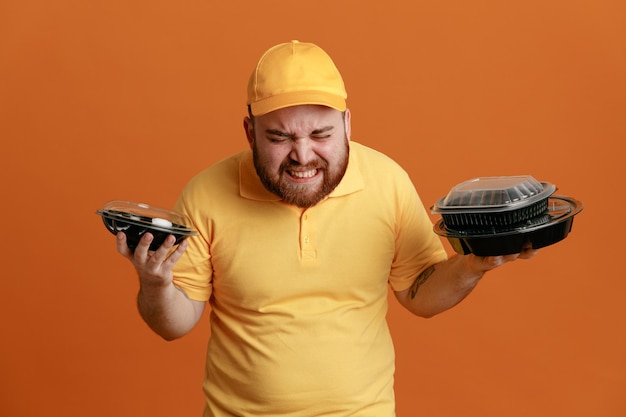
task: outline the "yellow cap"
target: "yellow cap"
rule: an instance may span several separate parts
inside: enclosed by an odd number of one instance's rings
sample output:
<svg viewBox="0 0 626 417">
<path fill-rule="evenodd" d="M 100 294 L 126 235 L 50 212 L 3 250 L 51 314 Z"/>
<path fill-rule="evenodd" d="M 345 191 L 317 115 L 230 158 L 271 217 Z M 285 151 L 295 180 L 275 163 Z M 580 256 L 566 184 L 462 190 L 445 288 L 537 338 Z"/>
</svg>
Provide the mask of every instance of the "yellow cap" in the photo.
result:
<svg viewBox="0 0 626 417">
<path fill-rule="evenodd" d="M 315 44 L 301 42 L 294 40 L 288 43 L 279 44 L 269 49 L 262 55 L 250 77 L 247 90 L 248 96 L 247 101 L 253 115 L 259 116 L 281 108 L 298 105 L 310 104 L 323 105 L 342 111 L 346 110 L 346 101 L 347 95 L 342 77 L 329 55 Z"/>
</svg>

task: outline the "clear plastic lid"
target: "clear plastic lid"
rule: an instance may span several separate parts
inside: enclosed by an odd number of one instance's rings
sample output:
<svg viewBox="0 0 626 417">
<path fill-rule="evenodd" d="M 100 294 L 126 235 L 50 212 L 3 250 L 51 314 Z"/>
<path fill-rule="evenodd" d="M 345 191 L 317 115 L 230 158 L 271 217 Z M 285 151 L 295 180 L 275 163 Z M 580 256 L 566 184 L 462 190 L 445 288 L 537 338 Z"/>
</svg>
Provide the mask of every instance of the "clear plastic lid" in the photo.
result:
<svg viewBox="0 0 626 417">
<path fill-rule="evenodd" d="M 539 182 L 531 176 L 506 176 L 480 177 L 468 180 L 453 187 L 447 195 L 438 201 L 432 209 L 432 213 L 451 213 L 472 210 L 504 211 L 529 205 L 548 197 L 557 189 L 554 185 L 546 182 Z"/>
</svg>

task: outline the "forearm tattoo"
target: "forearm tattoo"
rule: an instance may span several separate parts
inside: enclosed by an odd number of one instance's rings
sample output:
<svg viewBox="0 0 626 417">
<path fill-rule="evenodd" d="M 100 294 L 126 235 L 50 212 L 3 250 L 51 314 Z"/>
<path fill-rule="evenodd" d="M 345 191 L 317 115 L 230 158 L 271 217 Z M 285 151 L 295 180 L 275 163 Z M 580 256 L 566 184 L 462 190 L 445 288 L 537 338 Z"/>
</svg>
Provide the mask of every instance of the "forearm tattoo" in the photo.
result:
<svg viewBox="0 0 626 417">
<path fill-rule="evenodd" d="M 430 266 L 421 273 L 418 276 L 412 285 L 410 289 L 410 295 L 411 299 L 414 299 L 416 295 L 419 288 L 425 283 L 435 270 L 434 266 Z"/>
</svg>

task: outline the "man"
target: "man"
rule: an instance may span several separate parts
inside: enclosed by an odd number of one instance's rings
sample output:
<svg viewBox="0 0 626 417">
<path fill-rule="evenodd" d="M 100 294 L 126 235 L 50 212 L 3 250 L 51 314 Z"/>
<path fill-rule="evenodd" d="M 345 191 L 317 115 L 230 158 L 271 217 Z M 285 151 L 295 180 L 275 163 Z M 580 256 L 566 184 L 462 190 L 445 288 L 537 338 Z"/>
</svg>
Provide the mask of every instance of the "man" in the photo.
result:
<svg viewBox="0 0 626 417">
<path fill-rule="evenodd" d="M 530 248 L 517 255 L 499 257 L 447 256 L 407 173 L 386 156 L 350 140 L 351 121 L 343 79 L 329 56 L 316 45 L 294 41 L 270 48 L 260 59 L 248 82 L 248 114 L 243 123 L 250 149 L 213 165 L 193 178 L 183 190 L 175 209 L 189 216 L 199 233 L 174 248 L 172 235 L 156 252 L 147 251 L 153 236 L 146 234 L 133 254 L 127 247 L 124 233 L 118 234 L 117 250 L 134 264 L 140 279 L 138 305 L 141 316 L 156 333 L 169 340 L 181 337 L 196 325 L 208 300 L 211 308 L 211 336 L 207 352 L 204 388 L 206 403 L 204 416 L 362 416 L 389 417 L 395 415 L 393 387 L 394 351 L 386 321 L 388 285 L 392 288 L 398 301 L 417 316 L 430 317 L 456 305 L 473 289 L 486 271 L 519 257 L 528 259 L 535 254 Z"/>
</svg>

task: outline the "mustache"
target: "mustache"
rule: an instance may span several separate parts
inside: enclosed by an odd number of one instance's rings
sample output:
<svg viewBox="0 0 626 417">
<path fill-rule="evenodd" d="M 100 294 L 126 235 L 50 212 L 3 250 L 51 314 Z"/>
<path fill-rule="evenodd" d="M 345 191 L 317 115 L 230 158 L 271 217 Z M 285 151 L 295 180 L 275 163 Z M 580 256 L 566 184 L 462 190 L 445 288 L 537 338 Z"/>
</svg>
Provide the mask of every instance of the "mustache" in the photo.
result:
<svg viewBox="0 0 626 417">
<path fill-rule="evenodd" d="M 293 169 L 307 170 L 318 169 L 326 170 L 328 166 L 327 162 L 321 159 L 316 161 L 310 162 L 306 164 L 301 164 L 297 162 L 290 159 L 286 159 L 280 166 L 280 170 L 283 171 Z"/>
</svg>

